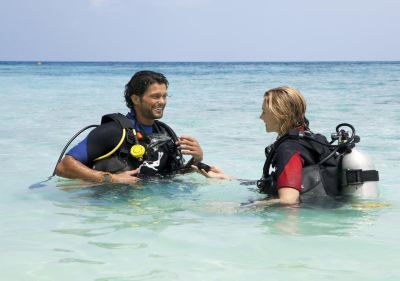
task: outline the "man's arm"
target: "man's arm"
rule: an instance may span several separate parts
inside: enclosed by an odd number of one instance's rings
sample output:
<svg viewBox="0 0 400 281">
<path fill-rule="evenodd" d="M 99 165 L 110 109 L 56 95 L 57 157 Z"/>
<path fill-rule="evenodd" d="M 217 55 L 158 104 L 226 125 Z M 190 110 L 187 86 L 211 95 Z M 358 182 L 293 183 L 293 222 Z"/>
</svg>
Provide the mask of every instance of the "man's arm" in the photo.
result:
<svg viewBox="0 0 400 281">
<path fill-rule="evenodd" d="M 112 174 L 94 170 L 86 166 L 68 154 L 62 160 L 56 167 L 56 172 L 57 176 L 74 179 L 79 179 L 86 180 L 99 183 L 104 183 L 104 175 L 110 175 L 110 183 L 122 183 L 131 184 L 135 183 L 140 179 L 134 176 L 138 173 L 138 169 L 133 170 L 124 172 L 119 174 Z"/>
<path fill-rule="evenodd" d="M 88 180 L 94 182 L 103 182 L 103 177 L 104 173 L 100 171 L 96 171 L 91 169 L 69 155 L 66 155 L 62 160 L 56 167 L 56 172 L 57 176 L 73 179 L 79 179 Z"/>
<path fill-rule="evenodd" d="M 100 156 L 105 154 L 113 149 L 118 143 L 122 135 L 122 131 L 118 124 L 112 122 L 108 122 L 91 131 L 87 137 L 74 147 L 73 147 L 56 167 L 56 174 L 59 176 L 69 178 L 86 180 L 100 183 L 105 182 L 126 183 L 130 184 L 138 181 L 139 179 L 135 176 L 138 172 L 137 170 L 129 171 L 118 174 L 112 174 L 95 170 L 90 168 L 93 160 Z"/>
</svg>

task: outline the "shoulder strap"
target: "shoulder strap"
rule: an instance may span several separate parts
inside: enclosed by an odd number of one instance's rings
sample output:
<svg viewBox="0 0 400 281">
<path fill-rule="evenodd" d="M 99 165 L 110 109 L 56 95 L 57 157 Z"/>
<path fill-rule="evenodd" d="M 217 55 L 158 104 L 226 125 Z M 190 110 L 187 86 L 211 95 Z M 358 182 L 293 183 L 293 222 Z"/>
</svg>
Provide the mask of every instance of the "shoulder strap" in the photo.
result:
<svg viewBox="0 0 400 281">
<path fill-rule="evenodd" d="M 176 134 L 171 127 L 170 127 L 166 124 L 160 121 L 156 120 L 155 121 L 153 127 L 153 128 L 157 130 L 155 131 L 162 132 L 163 130 L 175 141 L 173 142 L 178 141 L 178 138 Z"/>
<path fill-rule="evenodd" d="M 156 120 L 155 121 L 153 127 L 154 128 L 159 132 L 164 131 L 171 137 L 174 143 L 175 143 L 179 140 L 176 134 L 171 127 L 170 127 L 166 124 L 160 121 Z M 184 158 L 180 149 L 174 146 L 174 150 L 176 151 L 178 157 L 173 157 L 173 161 L 175 162 L 175 166 L 177 167 L 173 168 L 177 170 L 185 166 L 184 165 Z"/>
<path fill-rule="evenodd" d="M 284 142 L 285 140 L 290 138 L 290 136 L 288 135 L 284 135 L 286 136 L 283 136 L 279 139 L 274 142 L 273 144 L 267 147 L 266 147 L 265 151 L 266 157 L 267 157 L 263 167 L 263 176 L 266 177 L 270 176 L 269 171 L 270 168 L 272 164 L 276 151 L 280 144 Z"/>
<path fill-rule="evenodd" d="M 315 155 L 316 159 L 320 164 L 324 163 L 329 160 L 331 162 L 327 165 L 336 165 L 336 161 L 330 160 L 335 154 L 335 151 L 324 135 L 320 134 L 315 134 L 310 131 L 299 131 L 293 130 L 289 132 L 288 137 L 293 140 L 295 140 L 302 146 Z"/>
</svg>

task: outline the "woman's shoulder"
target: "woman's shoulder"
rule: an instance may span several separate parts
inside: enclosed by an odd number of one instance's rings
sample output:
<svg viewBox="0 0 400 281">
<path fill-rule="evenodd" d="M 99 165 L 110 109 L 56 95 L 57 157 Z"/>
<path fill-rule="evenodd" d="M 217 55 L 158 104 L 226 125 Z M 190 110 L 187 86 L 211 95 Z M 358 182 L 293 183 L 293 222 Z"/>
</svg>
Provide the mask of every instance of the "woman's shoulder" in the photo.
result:
<svg viewBox="0 0 400 281">
<path fill-rule="evenodd" d="M 276 150 L 278 160 L 282 160 L 283 159 L 284 161 L 291 158 L 294 154 L 298 154 L 302 159 L 306 161 L 306 163 L 314 163 L 315 161 L 315 157 L 313 151 L 314 151 L 308 142 L 304 140 L 294 139 L 288 139 L 284 141 L 283 141 Z"/>
<path fill-rule="evenodd" d="M 279 154 L 279 152 L 292 151 L 297 151 L 303 148 L 303 146 L 299 140 L 291 139 L 287 139 L 280 143 L 279 145 L 276 149 Z"/>
</svg>

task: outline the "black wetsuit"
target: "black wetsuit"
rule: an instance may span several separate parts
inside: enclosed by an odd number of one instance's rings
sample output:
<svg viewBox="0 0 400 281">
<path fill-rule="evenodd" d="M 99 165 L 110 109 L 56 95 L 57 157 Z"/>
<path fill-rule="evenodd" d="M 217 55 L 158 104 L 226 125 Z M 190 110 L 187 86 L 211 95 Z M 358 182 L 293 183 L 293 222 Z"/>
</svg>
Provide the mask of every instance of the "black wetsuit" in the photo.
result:
<svg viewBox="0 0 400 281">
<path fill-rule="evenodd" d="M 117 116 L 117 121 L 114 121 L 109 118 L 98 127 L 91 131 L 86 138 L 66 153 L 92 169 L 110 172 L 120 172 L 137 168 L 142 165 L 147 166 L 151 162 L 158 161 L 155 173 L 151 169 L 147 169 L 149 175 L 156 175 L 154 174 L 164 175 L 171 174 L 183 166 L 183 158 L 179 151 L 175 145 L 177 138 L 174 132 L 164 123 L 157 121 L 151 126 L 142 125 L 138 123 L 133 113 L 127 113 L 126 118 L 121 115 Z M 158 153 L 154 152 L 156 155 L 149 156 L 150 149 L 147 149 L 143 159 L 136 159 L 129 154 L 129 150 L 134 143 L 129 137 L 128 133 L 121 146 L 111 155 L 101 160 L 96 160 L 100 157 L 105 155 L 115 149 L 122 139 L 123 133 L 123 129 L 118 118 L 123 119 L 126 128 L 126 132 L 130 132 L 132 128 L 141 133 L 145 137 L 139 142 L 145 146 L 149 140 L 145 138 L 151 138 L 155 134 L 162 134 L 170 137 L 170 141 L 161 147 L 160 150 L 162 155 L 157 159 Z M 147 170 L 144 166 L 143 170 Z"/>
</svg>

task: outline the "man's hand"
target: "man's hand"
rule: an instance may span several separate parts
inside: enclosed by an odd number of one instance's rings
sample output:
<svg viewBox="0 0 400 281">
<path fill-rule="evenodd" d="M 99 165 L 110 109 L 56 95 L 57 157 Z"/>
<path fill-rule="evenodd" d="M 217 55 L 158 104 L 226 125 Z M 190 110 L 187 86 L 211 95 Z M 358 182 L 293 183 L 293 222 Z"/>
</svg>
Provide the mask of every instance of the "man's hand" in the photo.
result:
<svg viewBox="0 0 400 281">
<path fill-rule="evenodd" d="M 183 155 L 190 155 L 194 158 L 196 162 L 199 162 L 203 160 L 203 152 L 197 140 L 189 136 L 181 136 L 178 143 Z"/>
<path fill-rule="evenodd" d="M 112 177 L 112 183 L 116 183 L 133 184 L 139 181 L 140 179 L 134 175 L 137 175 L 139 172 L 139 168 L 137 168 L 137 169 L 129 171 L 127 171 L 117 174 L 113 174 Z"/>
</svg>

